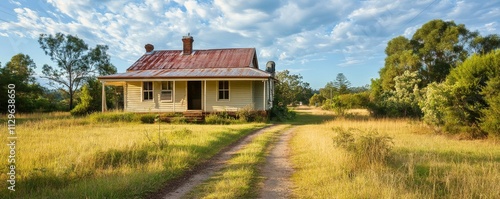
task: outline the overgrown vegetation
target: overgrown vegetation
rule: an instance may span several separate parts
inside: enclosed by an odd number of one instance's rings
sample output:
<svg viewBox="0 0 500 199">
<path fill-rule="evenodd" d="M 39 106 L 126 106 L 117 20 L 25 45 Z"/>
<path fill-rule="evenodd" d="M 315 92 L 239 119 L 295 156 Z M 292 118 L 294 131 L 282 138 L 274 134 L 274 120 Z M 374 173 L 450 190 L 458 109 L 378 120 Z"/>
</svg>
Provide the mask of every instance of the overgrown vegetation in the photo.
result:
<svg viewBox="0 0 500 199">
<path fill-rule="evenodd" d="M 140 117 L 140 121 L 143 123 L 151 124 L 156 122 L 160 122 L 160 115 L 158 114 L 142 114 L 138 117 Z"/>
<path fill-rule="evenodd" d="M 292 177 L 295 188 L 293 192 L 293 198 L 496 198 L 500 193 L 500 146 L 492 140 L 464 140 L 450 139 L 445 136 L 433 134 L 431 129 L 417 120 L 405 119 L 381 119 L 373 118 L 367 119 L 347 118 L 341 117 L 336 119 L 319 124 L 308 124 L 297 127 L 290 144 L 291 148 L 291 158 L 295 172 Z M 365 156 L 365 162 L 377 162 L 383 159 L 382 164 L 368 164 L 360 165 L 360 161 L 354 161 L 355 154 L 370 154 L 369 148 L 379 149 L 373 154 L 386 154 L 373 156 L 386 158 L 371 159 Z M 305 120 L 315 116 L 299 114 L 298 120 Z M 370 132 L 384 132 L 383 136 L 379 134 L 370 134 Z M 326 113 L 320 112 L 316 114 L 322 115 Z M 364 158 L 355 158 L 359 160 Z"/>
<path fill-rule="evenodd" d="M 454 134 L 464 133 L 464 138 L 480 138 L 488 135 L 495 136 L 499 136 L 500 131 L 498 119 L 500 115 L 498 111 L 498 82 L 500 82 L 500 50 L 495 51 L 484 55 L 475 55 L 468 59 L 462 64 L 451 71 L 445 82 L 430 84 L 427 89 L 427 94 L 420 105 L 424 113 L 424 122 L 440 127 L 444 127 L 444 131 Z"/>
<path fill-rule="evenodd" d="M 205 117 L 205 123 L 208 124 L 228 124 L 235 123 L 235 118 L 230 116 L 225 112 L 220 112 L 222 113 L 211 113 L 210 115 L 206 116 Z"/>
<path fill-rule="evenodd" d="M 433 126 L 439 132 L 454 134 L 459 134 L 464 138 L 483 138 L 489 135 L 494 136 L 499 133 L 498 122 L 494 118 L 498 118 L 499 114 L 495 111 L 498 88 L 492 89 L 496 86 L 500 65 L 500 51 L 495 49 L 500 48 L 500 38 L 497 34 L 482 36 L 476 31 L 470 31 L 462 24 L 457 24 L 452 21 L 431 20 L 418 29 L 410 39 L 400 36 L 389 41 L 385 51 L 387 55 L 384 66 L 380 71 L 380 78 L 372 80 L 369 108 L 375 116 L 390 117 L 408 117 L 423 118 L 426 123 Z"/>
<path fill-rule="evenodd" d="M 92 96 L 90 96 L 90 93 L 87 85 L 86 85 L 82 87 L 82 89 L 80 99 L 80 103 L 76 106 L 70 111 L 71 115 L 80 116 L 87 114 L 90 112 L 91 101 L 93 100 Z"/>
<path fill-rule="evenodd" d="M 361 132 L 359 136 L 355 137 L 351 131 L 361 131 L 358 129 L 344 129 L 340 127 L 336 127 L 332 129 L 338 135 L 333 138 L 334 146 L 344 149 L 352 155 L 353 162 L 352 165 L 354 165 L 358 168 L 362 168 L 374 165 L 384 165 L 386 162 L 390 154 L 393 142 L 391 137 L 387 136 L 378 135 L 378 133 L 372 132 Z"/>
<path fill-rule="evenodd" d="M 239 121 L 244 122 L 266 122 L 267 120 L 267 116 L 265 112 L 261 111 L 257 111 L 253 110 L 254 109 L 249 106 L 246 106 L 246 107 L 239 109 L 236 114 L 236 119 L 237 117 Z"/>
<path fill-rule="evenodd" d="M 138 122 L 140 121 L 139 114 L 123 112 L 108 112 L 104 113 L 94 113 L 89 115 L 89 119 L 91 122 L 98 123 L 106 123 L 125 122 Z"/>
<path fill-rule="evenodd" d="M 278 103 L 271 108 L 270 113 L 270 118 L 275 121 L 282 122 L 286 121 L 293 120 L 295 119 L 296 113 L 292 110 L 291 110 L 286 106 L 282 104 Z"/>
</svg>

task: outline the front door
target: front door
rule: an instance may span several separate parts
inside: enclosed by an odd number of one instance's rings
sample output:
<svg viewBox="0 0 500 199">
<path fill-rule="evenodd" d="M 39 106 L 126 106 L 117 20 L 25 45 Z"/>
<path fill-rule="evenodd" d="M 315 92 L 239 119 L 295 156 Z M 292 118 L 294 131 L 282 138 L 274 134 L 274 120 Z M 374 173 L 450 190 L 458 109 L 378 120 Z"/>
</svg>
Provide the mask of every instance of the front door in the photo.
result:
<svg viewBox="0 0 500 199">
<path fill-rule="evenodd" d="M 201 81 L 188 81 L 187 84 L 187 96 L 188 110 L 202 110 L 202 85 Z"/>
</svg>

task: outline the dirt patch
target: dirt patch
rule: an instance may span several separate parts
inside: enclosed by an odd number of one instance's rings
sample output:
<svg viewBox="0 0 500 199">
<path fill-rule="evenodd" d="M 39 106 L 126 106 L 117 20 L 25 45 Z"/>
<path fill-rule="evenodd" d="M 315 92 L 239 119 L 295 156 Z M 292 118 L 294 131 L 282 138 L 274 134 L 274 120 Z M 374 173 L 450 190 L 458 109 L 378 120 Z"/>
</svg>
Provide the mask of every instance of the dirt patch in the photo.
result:
<svg viewBox="0 0 500 199">
<path fill-rule="evenodd" d="M 270 152 L 266 159 L 266 162 L 263 167 L 262 171 L 262 175 L 266 178 L 260 193 L 260 198 L 267 198 L 271 199 L 284 198 L 290 198 L 291 194 L 291 190 L 292 184 L 290 178 L 293 172 L 293 169 L 289 160 L 289 150 L 288 143 L 292 135 L 294 128 L 287 130 L 280 135 L 278 140 Z"/>
<path fill-rule="evenodd" d="M 239 150 L 245 145 L 251 142 L 253 138 L 262 133 L 266 131 L 270 126 L 253 132 L 227 147 L 210 159 L 205 162 L 201 163 L 193 169 L 187 172 L 182 176 L 169 182 L 165 187 L 158 192 L 146 198 L 180 198 L 185 195 L 195 187 L 205 181 L 216 172 L 222 169 L 228 160 Z"/>
</svg>

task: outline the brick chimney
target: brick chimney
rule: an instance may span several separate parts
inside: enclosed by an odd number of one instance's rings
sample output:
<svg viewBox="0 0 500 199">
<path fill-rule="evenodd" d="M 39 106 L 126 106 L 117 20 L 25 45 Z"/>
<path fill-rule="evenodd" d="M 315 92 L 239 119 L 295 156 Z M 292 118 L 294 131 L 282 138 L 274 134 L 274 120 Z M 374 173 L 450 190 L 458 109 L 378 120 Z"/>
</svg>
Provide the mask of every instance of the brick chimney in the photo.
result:
<svg viewBox="0 0 500 199">
<path fill-rule="evenodd" d="M 151 44 L 147 44 L 145 45 L 146 53 L 150 53 L 154 50 L 154 46 Z"/>
<path fill-rule="evenodd" d="M 188 34 L 187 36 L 183 36 L 182 40 L 183 44 L 183 55 L 188 55 L 192 54 L 193 50 L 193 44 L 194 40 L 192 36 L 191 37 L 189 33 Z"/>
</svg>

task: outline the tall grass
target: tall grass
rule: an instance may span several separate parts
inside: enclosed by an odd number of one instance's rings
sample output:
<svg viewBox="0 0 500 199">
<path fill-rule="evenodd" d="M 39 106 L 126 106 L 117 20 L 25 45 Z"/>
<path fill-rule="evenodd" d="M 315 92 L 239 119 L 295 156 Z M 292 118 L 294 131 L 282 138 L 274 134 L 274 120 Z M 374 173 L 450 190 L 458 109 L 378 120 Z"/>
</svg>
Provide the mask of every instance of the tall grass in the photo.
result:
<svg viewBox="0 0 500 199">
<path fill-rule="evenodd" d="M 16 148 L 16 192 L 9 192 L 6 188 L 7 161 L 0 162 L 0 188 L 0 198 L 128 198 L 143 197 L 149 193 L 154 192 L 169 180 L 178 176 L 195 165 L 212 156 L 226 146 L 255 129 L 266 125 L 261 123 L 230 125 L 182 125 L 160 124 L 145 124 L 116 121 L 112 123 L 94 121 L 88 117 L 74 118 L 67 116 L 51 116 L 39 115 L 47 119 L 36 119 L 26 114 L 24 121 L 16 126 L 18 141 Z M 0 150 L 0 157 L 8 157 L 8 150 Z M 0 140 L 7 144 L 5 135 Z M 6 124 L 3 123 L 1 128 L 7 129 Z"/>
<path fill-rule="evenodd" d="M 296 187 L 293 191 L 296 198 L 497 198 L 500 194 L 500 145 L 487 140 L 458 140 L 443 136 L 434 134 L 418 121 L 397 119 L 385 119 L 359 118 L 353 117 L 353 119 L 344 119 L 340 118 L 320 124 L 299 126 L 291 141 L 292 161 L 295 171 L 292 178 Z M 393 144 L 387 163 L 376 166 L 369 166 L 364 169 L 352 172 L 351 168 L 355 167 L 348 151 L 335 146 L 333 139 L 339 135 L 338 128 L 347 129 L 361 129 L 357 131 L 350 131 L 355 136 L 367 136 L 366 132 L 376 131 L 386 136 L 392 137 Z"/>
<path fill-rule="evenodd" d="M 285 129 L 289 127 L 289 125 L 280 125 L 270 129 L 254 138 L 250 143 L 246 145 L 240 150 L 229 160 L 227 165 L 224 169 L 213 176 L 206 182 L 194 189 L 186 198 L 257 198 L 257 183 L 259 180 L 259 174 L 258 167 L 265 159 L 266 150 L 270 144 L 274 141 L 277 135 Z"/>
</svg>

